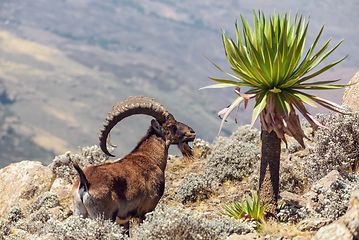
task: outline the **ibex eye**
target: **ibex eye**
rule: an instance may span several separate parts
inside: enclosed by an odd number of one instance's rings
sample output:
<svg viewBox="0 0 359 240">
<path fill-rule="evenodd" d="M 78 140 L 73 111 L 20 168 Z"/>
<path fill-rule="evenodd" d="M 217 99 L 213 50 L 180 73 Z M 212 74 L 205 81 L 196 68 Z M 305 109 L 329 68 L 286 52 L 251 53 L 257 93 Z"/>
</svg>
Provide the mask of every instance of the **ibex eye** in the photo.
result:
<svg viewBox="0 0 359 240">
<path fill-rule="evenodd" d="M 173 116 L 159 103 L 153 99 L 141 96 L 126 98 L 111 109 L 107 117 L 102 129 L 99 137 L 101 150 L 109 156 L 113 156 L 107 148 L 107 144 L 111 129 L 118 123 L 125 118 L 138 114 L 148 115 L 155 118 L 151 120 L 151 125 L 132 151 L 124 157 L 112 163 L 105 163 L 90 167 L 83 171 L 75 161 L 74 166 L 78 173 L 80 179 L 74 184 L 72 192 L 74 204 L 74 212 L 76 216 L 80 216 L 94 218 L 100 215 L 105 219 L 109 219 L 115 222 L 117 218 L 121 220 L 121 224 L 125 227 L 127 232 L 129 232 L 129 217 L 140 218 L 140 223 L 144 220 L 145 214 L 153 210 L 162 196 L 165 185 L 165 170 L 168 154 L 169 145 L 179 145 L 182 155 L 186 158 L 190 158 L 192 153 L 186 142 L 194 140 L 183 136 L 187 129 L 183 123 L 177 122 Z M 148 177 L 152 180 L 147 182 Z M 136 181 L 131 180 L 135 177 Z"/>
</svg>

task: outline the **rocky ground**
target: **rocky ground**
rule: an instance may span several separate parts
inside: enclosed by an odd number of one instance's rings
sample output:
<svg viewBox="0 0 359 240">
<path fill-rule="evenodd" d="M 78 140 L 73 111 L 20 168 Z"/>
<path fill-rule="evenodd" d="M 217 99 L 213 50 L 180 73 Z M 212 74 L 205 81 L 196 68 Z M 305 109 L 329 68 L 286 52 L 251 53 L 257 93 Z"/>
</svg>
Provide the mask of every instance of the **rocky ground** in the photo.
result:
<svg viewBox="0 0 359 240">
<path fill-rule="evenodd" d="M 281 165 L 279 223 L 274 224 L 266 223 L 258 227 L 254 221 L 235 220 L 218 214 L 224 204 L 245 197 L 256 188 L 258 180 L 258 169 L 260 158 L 260 144 L 259 131 L 243 125 L 228 138 L 219 137 L 212 145 L 197 138 L 192 147 L 195 153 L 195 160 L 188 162 L 177 156 L 169 156 L 166 172 L 166 189 L 164 195 L 155 211 L 148 215 L 144 223 L 139 226 L 134 220 L 131 224 L 131 239 L 309 239 L 337 239 L 335 233 L 347 237 L 341 239 L 358 239 L 359 225 L 359 194 L 358 190 L 359 182 L 357 149 L 359 144 L 356 137 L 359 136 L 358 115 L 317 115 L 320 121 L 332 130 L 312 130 L 305 125 L 302 125 L 308 137 L 306 141 L 306 149 L 302 149 L 294 140 L 288 138 L 288 146 L 282 146 Z M 120 228 L 111 222 L 100 219 L 80 219 L 73 216 L 70 192 L 73 182 L 77 175 L 71 164 L 76 159 L 82 167 L 107 161 L 107 157 L 96 146 L 83 148 L 81 153 L 75 154 L 69 152 L 56 157 L 49 166 L 44 166 L 39 162 L 25 161 L 11 165 L 0 170 L 0 239 L 127 239 Z M 325 235 L 330 234 L 330 238 Z"/>
</svg>

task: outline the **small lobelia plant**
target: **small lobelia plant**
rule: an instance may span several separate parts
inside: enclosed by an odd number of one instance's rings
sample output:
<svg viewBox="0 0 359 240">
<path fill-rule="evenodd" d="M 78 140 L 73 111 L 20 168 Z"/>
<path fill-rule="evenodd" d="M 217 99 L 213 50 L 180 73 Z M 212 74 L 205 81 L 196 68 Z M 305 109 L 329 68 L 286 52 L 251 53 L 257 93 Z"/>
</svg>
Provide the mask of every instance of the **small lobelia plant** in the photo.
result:
<svg viewBox="0 0 359 240">
<path fill-rule="evenodd" d="M 224 209 L 220 210 L 220 214 L 235 218 L 236 219 L 253 219 L 258 222 L 262 222 L 264 220 L 265 212 L 270 202 L 269 200 L 265 205 L 260 201 L 260 194 L 256 195 L 254 191 L 252 191 L 252 196 L 250 199 L 247 195 L 245 202 L 242 198 L 240 198 L 240 202 L 234 200 L 231 204 L 226 205 L 225 203 L 222 208 Z"/>
<path fill-rule="evenodd" d="M 236 41 L 228 38 L 223 30 L 222 32 L 223 44 L 227 60 L 230 64 L 234 74 L 227 73 L 212 62 L 219 70 L 235 80 L 209 78 L 218 83 L 203 88 L 217 88 L 234 87 L 234 91 L 237 97 L 229 106 L 220 111 L 218 115 L 223 117 L 220 129 L 232 111 L 237 108 L 237 112 L 242 101 L 246 109 L 249 100 L 254 99 L 255 103 L 252 115 L 252 126 L 259 116 L 262 130 L 261 138 L 262 142 L 259 187 L 264 202 L 271 200 L 268 210 L 270 217 L 276 219 L 278 194 L 279 190 L 279 177 L 280 145 L 282 140 L 286 143 L 286 135 L 294 137 L 304 148 L 304 134 L 296 111 L 300 112 L 313 127 L 327 128 L 319 123 L 307 110 L 304 104 L 312 106 L 320 105 L 336 112 L 345 112 L 344 108 L 337 104 L 305 92 L 307 90 L 328 90 L 342 88 L 346 86 L 333 84 L 340 80 L 332 80 L 316 81 L 312 79 L 330 69 L 345 59 L 344 57 L 315 71 L 313 70 L 324 60 L 340 45 L 341 41 L 331 49 L 326 51 L 330 43 L 330 39 L 316 52 L 314 52 L 324 28 L 324 24 L 306 54 L 304 50 L 305 42 L 309 24 L 303 17 L 296 14 L 293 23 L 289 14 L 271 16 L 267 17 L 259 10 L 258 15 L 254 12 L 254 30 L 241 14 L 242 28 L 243 35 L 237 21 L 236 26 Z M 243 93 L 240 87 L 248 89 Z"/>
</svg>

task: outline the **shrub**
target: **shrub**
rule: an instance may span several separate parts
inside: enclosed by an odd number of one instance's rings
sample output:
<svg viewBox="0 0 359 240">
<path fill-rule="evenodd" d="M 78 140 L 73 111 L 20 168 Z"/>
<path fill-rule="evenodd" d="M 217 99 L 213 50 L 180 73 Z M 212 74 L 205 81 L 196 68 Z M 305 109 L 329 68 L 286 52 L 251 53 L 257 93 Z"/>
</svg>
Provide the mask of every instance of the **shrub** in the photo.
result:
<svg viewBox="0 0 359 240">
<path fill-rule="evenodd" d="M 281 192 L 282 191 L 288 191 L 293 193 L 302 194 L 308 187 L 308 180 L 303 170 L 304 155 L 294 154 L 290 154 L 287 159 L 282 159 L 280 163 L 280 183 L 279 183 Z"/>
<path fill-rule="evenodd" d="M 251 231 L 250 227 L 237 221 L 226 218 L 215 216 L 211 219 L 208 219 L 208 215 L 201 213 L 195 213 L 174 207 L 167 207 L 162 205 L 158 205 L 155 211 L 146 215 L 146 219 L 141 226 L 133 231 L 133 238 L 139 240 L 144 239 L 148 240 L 155 239 L 169 240 L 184 239 L 190 240 L 195 239 L 211 240 L 220 239 L 226 239 L 231 233 L 244 234 Z"/>
<path fill-rule="evenodd" d="M 305 175 L 309 178 L 310 182 L 314 182 L 325 176 L 328 173 L 333 170 L 337 170 L 342 173 L 349 170 L 354 170 L 358 168 L 359 146 L 359 124 L 358 126 L 359 119 L 358 114 L 349 115 L 335 114 L 326 115 L 318 114 L 316 118 L 324 125 L 330 128 L 330 130 L 326 129 L 318 129 L 314 139 L 315 143 L 314 147 L 309 149 L 309 153 L 303 166 Z"/>
<path fill-rule="evenodd" d="M 62 178 L 66 180 L 72 184 L 78 176 L 77 172 L 74 168 L 72 164 L 73 161 L 78 161 L 80 168 L 84 168 L 88 166 L 102 163 L 107 160 L 108 160 L 108 156 L 102 152 L 102 150 L 97 146 L 93 146 L 89 147 L 84 147 L 80 155 L 78 154 L 71 154 L 71 152 L 66 152 L 65 154 L 56 156 L 52 162 L 49 166 L 55 174 L 57 178 Z"/>
<path fill-rule="evenodd" d="M 32 235 L 32 239 L 76 239 L 80 240 L 85 239 L 127 239 L 124 235 L 124 229 L 109 220 L 103 220 L 102 218 L 92 219 L 87 218 L 85 219 L 77 217 L 72 216 L 63 221 L 55 220 L 51 218 L 45 222 L 33 220 L 27 221 L 20 220 L 15 226 L 16 229 L 21 229 L 26 236 L 26 232 L 27 233 Z"/>
<path fill-rule="evenodd" d="M 204 199 L 210 195 L 213 182 L 214 183 L 221 183 L 227 180 L 240 180 L 252 174 L 257 174 L 259 165 L 260 149 L 257 143 L 259 143 L 259 131 L 256 129 L 249 129 L 248 125 L 239 127 L 237 131 L 228 138 L 222 137 L 217 138 L 211 147 L 211 153 L 208 158 L 204 170 L 199 174 L 190 174 L 184 178 L 177 192 L 177 198 L 184 203 L 188 201 L 193 201 Z"/>
<path fill-rule="evenodd" d="M 31 222 L 39 222 L 44 223 L 48 221 L 50 219 L 51 215 L 47 207 L 41 207 L 41 208 L 31 214 L 30 213 L 29 220 Z"/>
<path fill-rule="evenodd" d="M 5 236 L 9 235 L 11 230 L 11 225 L 8 220 L 4 219 L 1 218 L 0 221 L 0 239 L 5 239 Z"/>
<path fill-rule="evenodd" d="M 7 214 L 6 218 L 11 222 L 16 222 L 23 217 L 24 217 L 24 215 L 20 207 L 20 205 L 19 203 L 15 203 L 10 209 Z"/>
<path fill-rule="evenodd" d="M 204 159 L 208 157 L 209 156 L 211 152 L 210 143 L 207 142 L 201 139 L 197 138 L 192 142 L 192 148 L 194 153 L 194 157 L 196 158 L 200 158 Z"/>
<path fill-rule="evenodd" d="M 202 200 L 208 198 L 211 192 L 209 184 L 201 178 L 195 173 L 190 173 L 190 174 L 186 176 L 183 180 L 182 184 L 179 187 L 176 196 L 182 203 L 186 203 L 186 202 L 190 201 L 194 202 L 198 200 Z"/>
<path fill-rule="evenodd" d="M 46 192 L 42 194 L 33 201 L 30 206 L 27 207 L 28 211 L 31 213 L 36 211 L 40 209 L 41 208 L 53 208 L 57 206 L 59 206 L 59 202 L 58 195 L 54 193 L 48 192 Z"/>
<path fill-rule="evenodd" d="M 226 144 L 220 147 L 216 146 L 216 142 L 213 147 L 212 153 L 209 157 L 207 162 L 205 168 L 201 174 L 201 176 L 209 182 L 222 182 L 226 180 L 241 180 L 246 177 L 250 175 L 255 171 L 258 170 L 259 164 L 260 154 L 260 150 L 259 146 L 251 143 L 243 142 L 231 137 Z M 224 143 L 220 143 L 221 145 Z"/>
<path fill-rule="evenodd" d="M 87 218 L 85 219 L 73 216 L 66 219 L 65 221 L 51 220 L 40 230 L 37 233 L 38 236 L 50 236 L 56 239 L 79 239 L 77 240 L 88 239 L 125 239 L 124 233 L 124 229 L 109 220 L 104 220 L 101 218 L 91 219 Z"/>
<path fill-rule="evenodd" d="M 250 125 L 242 125 L 244 126 L 239 126 L 236 132 L 233 133 L 231 137 L 233 139 L 237 139 L 237 141 L 240 141 L 250 143 L 257 145 L 259 145 L 261 141 L 260 136 L 260 132 L 258 129 L 254 128 L 250 128 Z"/>
</svg>

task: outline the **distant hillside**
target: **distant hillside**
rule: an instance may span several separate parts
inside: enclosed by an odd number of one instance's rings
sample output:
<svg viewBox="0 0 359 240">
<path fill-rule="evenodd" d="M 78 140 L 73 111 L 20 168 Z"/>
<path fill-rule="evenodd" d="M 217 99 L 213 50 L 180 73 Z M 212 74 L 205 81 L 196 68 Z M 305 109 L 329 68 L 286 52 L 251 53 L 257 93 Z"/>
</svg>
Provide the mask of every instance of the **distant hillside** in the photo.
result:
<svg viewBox="0 0 359 240">
<path fill-rule="evenodd" d="M 2 102 L 0 109 L 2 120 L 0 129 L 3 139 L 14 139 L 10 141 L 0 141 L 0 168 L 11 162 L 25 159 L 38 160 L 48 163 L 55 154 L 59 154 L 85 146 L 97 144 L 99 131 L 108 112 L 114 104 L 129 96 L 142 95 L 156 98 L 162 104 L 179 120 L 194 128 L 199 138 L 211 141 L 217 136 L 220 120 L 215 113 L 229 104 L 234 97 L 233 90 L 209 90 L 197 91 L 200 87 L 211 84 L 207 76 L 225 77 L 202 56 L 205 55 L 228 71 L 221 43 L 220 28 L 224 28 L 229 33 L 233 32 L 235 20 L 240 12 L 251 18 L 251 10 L 260 8 L 272 14 L 274 7 L 280 10 L 297 9 L 301 6 L 275 3 L 269 5 L 264 1 L 248 4 L 237 1 L 220 2 L 212 0 L 203 2 L 184 1 L 136 0 L 47 1 L 43 0 L 27 1 L 14 0 L 0 2 L 0 83 L 11 102 Z M 116 128 L 112 137 L 115 144 L 120 145 L 115 155 L 119 156 L 128 152 L 146 130 L 149 125 L 149 117 L 135 117 L 130 120 L 126 120 Z M 334 43 L 344 37 L 338 32 L 333 17 L 347 22 L 345 27 L 339 25 L 343 35 L 354 36 L 350 30 L 352 21 L 346 21 L 353 15 L 355 6 L 346 14 L 342 13 L 333 16 L 331 6 L 336 1 L 328 1 L 328 6 L 322 6 L 320 14 L 311 13 L 314 30 L 310 32 L 309 38 L 319 30 L 321 24 L 328 20 L 329 27 L 322 39 L 326 40 L 332 35 Z M 327 78 L 341 78 L 347 83 L 358 69 L 355 64 L 359 64 L 358 45 L 352 43 L 349 38 L 347 48 L 340 48 L 334 57 L 334 61 L 348 53 L 352 54 L 348 59 L 351 64 L 344 64 L 325 76 Z M 252 114 L 240 110 L 238 124 L 249 123 Z M 221 133 L 228 136 L 236 128 L 232 118 Z M 318 9 L 317 2 L 312 2 L 307 6 L 303 6 L 303 14 L 308 14 L 309 9 Z M 342 92 L 337 91 L 328 98 L 340 102 Z"/>
</svg>

